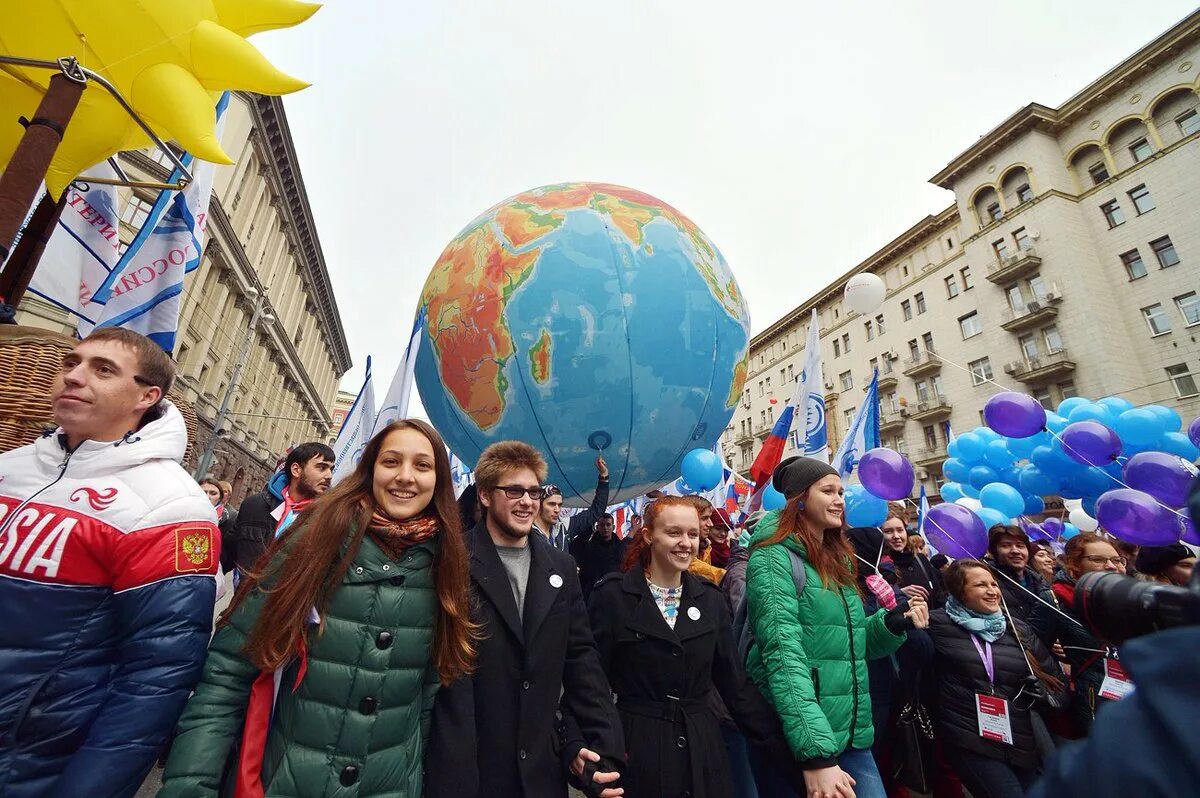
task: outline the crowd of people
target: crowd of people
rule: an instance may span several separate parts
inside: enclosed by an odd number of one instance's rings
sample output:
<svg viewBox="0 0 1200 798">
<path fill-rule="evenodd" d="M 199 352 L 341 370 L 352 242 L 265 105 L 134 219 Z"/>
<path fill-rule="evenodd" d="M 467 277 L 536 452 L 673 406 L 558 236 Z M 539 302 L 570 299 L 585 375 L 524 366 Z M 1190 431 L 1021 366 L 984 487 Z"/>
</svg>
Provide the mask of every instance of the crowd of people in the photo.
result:
<svg viewBox="0 0 1200 798">
<path fill-rule="evenodd" d="M 846 529 L 843 479 L 835 468 L 805 456 L 785 459 L 771 477 L 786 506 L 739 520 L 700 497 L 653 494 L 622 536 L 607 511 L 609 472 L 601 457 L 592 505 L 567 519 L 541 452 L 519 440 L 491 444 L 476 461 L 474 486 L 456 497 L 446 446 L 434 427 L 416 418 L 394 422 L 370 440 L 353 472 L 333 485 L 334 452 L 318 441 L 295 446 L 265 488 L 232 509 L 230 485 L 206 478 L 196 484 L 179 465 L 187 442 L 183 418 L 165 397 L 174 376 L 171 361 L 150 340 L 120 328 L 103 328 L 80 342 L 65 360 L 51 400 L 59 429 L 0 459 L 0 758 L 4 796 L 132 796 L 160 755 L 164 762 L 162 796 L 387 796 L 560 798 L 569 784 L 591 796 L 877 798 L 927 792 L 939 798 L 1013 798 L 1027 794 L 1057 746 L 1084 736 L 1133 689 L 1119 649 L 1099 638 L 1073 608 L 1074 583 L 1089 572 L 1108 571 L 1174 585 L 1187 584 L 1196 556 L 1184 545 L 1138 549 L 1101 533 L 1079 533 L 1060 551 L 1007 524 L 990 529 L 987 557 L 954 561 L 930 551 L 905 509 L 895 505 L 880 528 Z M 212 613 L 227 572 L 237 587 L 213 632 Z"/>
</svg>

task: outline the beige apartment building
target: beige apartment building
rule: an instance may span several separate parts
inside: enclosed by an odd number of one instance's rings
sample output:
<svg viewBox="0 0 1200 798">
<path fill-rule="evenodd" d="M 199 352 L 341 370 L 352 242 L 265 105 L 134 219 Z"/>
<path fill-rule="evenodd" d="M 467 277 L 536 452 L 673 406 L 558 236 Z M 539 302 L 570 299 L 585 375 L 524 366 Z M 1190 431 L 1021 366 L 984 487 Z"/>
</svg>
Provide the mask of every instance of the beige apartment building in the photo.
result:
<svg viewBox="0 0 1200 798">
<path fill-rule="evenodd" d="M 954 203 L 939 214 L 928 216 L 753 338 L 745 394 L 720 442 L 728 463 L 745 473 L 800 376 L 810 312 L 815 307 L 820 328 L 828 430 L 835 449 L 862 400 L 874 367 L 878 367 L 883 444 L 908 454 L 929 490 L 940 484 L 949 424 L 957 433 L 979 426 L 985 400 L 1001 389 L 1029 392 L 1049 408 L 1068 396 L 1122 395 L 1136 402 L 1172 405 L 1188 421 L 1200 412 L 1200 18 L 1197 11 L 1056 108 L 1030 103 L 952 159 L 930 182 L 954 193 Z M 843 304 L 845 280 L 863 270 L 877 274 L 888 286 L 885 302 L 871 318 L 858 315 Z"/>
<path fill-rule="evenodd" d="M 340 377 L 351 367 L 351 358 L 281 99 L 235 93 L 226 113 L 221 142 L 236 164 L 217 167 L 207 223 L 207 236 L 202 264 L 186 278 L 175 355 L 179 371 L 178 384 L 195 407 L 201 426 L 193 460 L 206 446 L 247 335 L 250 341 L 248 358 L 231 401 L 211 473 L 234 484 L 235 504 L 247 493 L 259 490 L 289 445 L 312 440 L 326 441 L 337 432 L 331 416 Z M 121 189 L 121 236 L 124 243 L 132 240 L 154 202 L 155 192 Z M 133 179 L 166 179 L 170 163 L 160 151 L 121 154 L 122 165 Z M 60 311 L 28 294 L 17 322 L 73 332 L 73 326 Z M 262 303 L 257 330 L 249 330 L 257 301 Z"/>
</svg>

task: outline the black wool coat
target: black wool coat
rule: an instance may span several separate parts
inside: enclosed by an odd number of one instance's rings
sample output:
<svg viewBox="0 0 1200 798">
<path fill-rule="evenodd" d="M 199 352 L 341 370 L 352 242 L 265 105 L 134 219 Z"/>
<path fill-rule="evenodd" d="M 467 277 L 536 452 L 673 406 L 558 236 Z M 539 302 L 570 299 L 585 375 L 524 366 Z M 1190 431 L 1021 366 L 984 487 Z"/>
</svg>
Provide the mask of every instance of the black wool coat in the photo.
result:
<svg viewBox="0 0 1200 798">
<path fill-rule="evenodd" d="M 1032 769 L 1040 765 L 1030 711 L 1014 704 L 1013 700 L 1030 675 L 1029 666 L 1010 626 L 999 640 L 992 643 L 995 678 L 994 686 L 990 684 L 983 662 L 967 630 L 950 619 L 945 609 L 931 612 L 929 629 L 934 641 L 935 682 L 937 686 L 936 710 L 937 734 L 945 744 L 1006 762 L 1016 767 Z M 1008 700 L 1013 745 L 980 737 L 975 697 L 977 693 L 998 695 Z M 1047 673 L 1060 675 L 1060 669 L 1027 623 L 1015 620 L 1021 638 Z M 952 751 L 946 755 L 954 766 Z M 1021 707 L 1029 703 L 1022 697 Z"/>
<path fill-rule="evenodd" d="M 737 659 L 727 601 L 717 586 L 684 572 L 683 591 L 674 630 L 666 623 L 649 589 L 644 572 L 637 568 L 622 574 L 610 574 L 598 583 L 589 600 L 589 611 L 603 665 L 613 687 L 625 735 L 628 763 L 620 781 L 627 796 L 722 798 L 733 795 L 728 759 L 717 719 L 706 700 L 714 687 L 749 740 L 762 748 L 803 793 L 803 776 L 790 754 L 778 717 L 745 673 Z"/>
<path fill-rule="evenodd" d="M 586 745 L 619 770 L 625 748 L 620 725 L 588 621 L 572 557 L 553 548 L 541 533 L 530 534 L 531 558 L 522 623 L 506 573 L 483 520 L 466 535 L 471 552 L 472 619 L 481 626 L 475 673 L 439 690 L 434 706 L 430 742 L 426 762 L 425 798 L 473 798 L 487 795 L 508 798 L 561 798 L 567 794 L 567 773 L 564 763 Z M 559 720 L 560 691 L 562 708 L 572 714 L 574 734 L 566 735 Z"/>
</svg>

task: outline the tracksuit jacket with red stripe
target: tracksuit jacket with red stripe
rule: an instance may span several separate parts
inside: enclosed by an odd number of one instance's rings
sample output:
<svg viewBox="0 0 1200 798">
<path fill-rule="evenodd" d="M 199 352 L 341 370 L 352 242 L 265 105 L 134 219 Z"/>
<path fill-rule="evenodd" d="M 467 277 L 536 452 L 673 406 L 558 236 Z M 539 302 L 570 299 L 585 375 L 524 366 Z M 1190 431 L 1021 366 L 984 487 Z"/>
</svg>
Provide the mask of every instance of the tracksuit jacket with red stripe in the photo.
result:
<svg viewBox="0 0 1200 798">
<path fill-rule="evenodd" d="M 0 798 L 57 796 L 132 797 L 165 743 L 201 671 L 211 630 L 220 544 L 214 509 L 196 484 L 179 465 L 186 447 L 186 429 L 179 411 L 164 400 L 161 416 L 116 442 L 85 442 L 69 453 L 60 431 L 0 456 L 0 775 Z"/>
</svg>

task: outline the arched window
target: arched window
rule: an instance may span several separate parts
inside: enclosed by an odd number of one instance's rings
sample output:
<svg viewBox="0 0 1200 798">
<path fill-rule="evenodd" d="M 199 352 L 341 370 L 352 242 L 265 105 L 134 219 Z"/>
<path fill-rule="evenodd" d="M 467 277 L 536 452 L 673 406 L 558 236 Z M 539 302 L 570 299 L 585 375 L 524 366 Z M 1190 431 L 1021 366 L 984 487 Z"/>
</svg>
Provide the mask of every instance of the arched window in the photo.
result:
<svg viewBox="0 0 1200 798">
<path fill-rule="evenodd" d="M 1025 167 L 1018 166 L 1010 169 L 1006 172 L 1001 182 L 1001 190 L 1007 207 L 1012 209 L 1034 198 L 1028 173 Z"/>
<path fill-rule="evenodd" d="M 1107 143 L 1118 172 L 1122 172 L 1154 154 L 1154 147 L 1145 124 L 1141 119 L 1129 119 L 1112 128 Z"/>
<path fill-rule="evenodd" d="M 1200 98 L 1190 87 L 1180 87 L 1164 95 L 1157 100 L 1151 110 L 1152 118 L 1164 145 L 1168 146 L 1200 130 Z"/>
<path fill-rule="evenodd" d="M 985 227 L 1003 217 L 1003 211 L 998 194 L 993 187 L 987 186 L 976 192 L 972 204 L 981 227 Z"/>
<path fill-rule="evenodd" d="M 1071 159 L 1070 168 L 1076 179 L 1078 188 L 1082 192 L 1087 190 L 1108 180 L 1110 176 L 1107 165 L 1100 147 L 1094 143 L 1081 148 L 1075 152 Z"/>
</svg>

